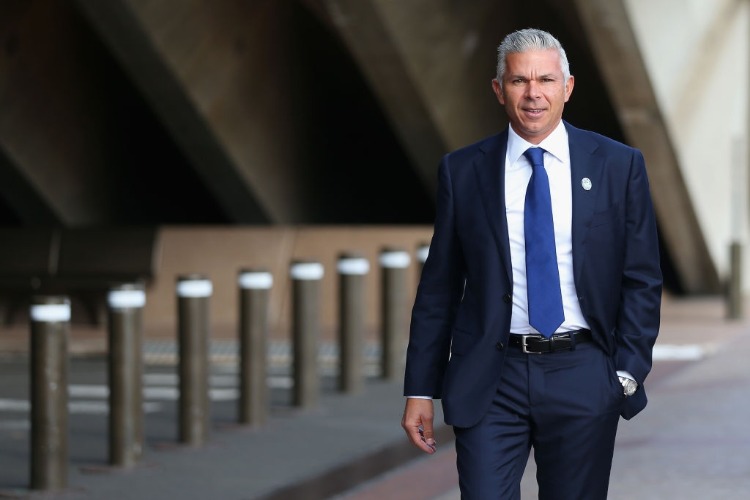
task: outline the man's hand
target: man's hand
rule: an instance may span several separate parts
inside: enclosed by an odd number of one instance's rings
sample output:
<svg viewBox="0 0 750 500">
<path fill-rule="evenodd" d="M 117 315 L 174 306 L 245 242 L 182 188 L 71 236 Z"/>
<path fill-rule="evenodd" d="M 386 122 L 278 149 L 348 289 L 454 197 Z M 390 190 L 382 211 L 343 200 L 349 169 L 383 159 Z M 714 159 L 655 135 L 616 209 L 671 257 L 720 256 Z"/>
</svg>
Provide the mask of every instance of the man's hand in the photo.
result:
<svg viewBox="0 0 750 500">
<path fill-rule="evenodd" d="M 407 398 L 404 414 L 402 420 L 402 426 L 406 432 L 409 439 L 413 444 L 423 451 L 429 454 L 435 453 L 436 449 L 436 442 L 434 438 L 433 428 L 434 408 L 432 399 L 411 398 Z"/>
</svg>

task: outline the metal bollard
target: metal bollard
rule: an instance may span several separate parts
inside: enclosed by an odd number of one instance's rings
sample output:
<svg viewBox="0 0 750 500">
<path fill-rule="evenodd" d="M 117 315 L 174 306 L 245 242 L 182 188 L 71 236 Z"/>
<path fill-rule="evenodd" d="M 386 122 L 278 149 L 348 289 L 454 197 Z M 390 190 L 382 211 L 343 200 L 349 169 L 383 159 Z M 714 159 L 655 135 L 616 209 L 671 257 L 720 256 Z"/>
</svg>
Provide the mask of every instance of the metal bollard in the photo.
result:
<svg viewBox="0 0 750 500">
<path fill-rule="evenodd" d="M 339 390 L 346 393 L 357 393 L 362 390 L 364 383 L 364 357 L 363 353 L 364 321 L 365 308 L 364 303 L 364 277 L 369 271 L 369 261 L 364 258 L 350 254 L 342 254 L 338 261 L 337 267 L 339 274 Z"/>
<path fill-rule="evenodd" d="M 273 283 L 272 273 L 256 270 L 244 270 L 239 273 L 238 282 L 240 290 L 240 311 L 239 332 L 240 354 L 240 385 L 239 422 L 244 424 L 261 425 L 267 421 L 269 405 L 267 378 L 267 345 L 269 293 Z"/>
<path fill-rule="evenodd" d="M 315 407 L 319 399 L 320 386 L 318 360 L 319 316 L 319 296 L 320 282 L 324 273 L 324 269 L 321 263 L 308 261 L 298 261 L 292 263 L 290 273 L 293 283 L 293 321 L 292 329 L 294 385 L 293 394 L 293 405 L 305 409 Z"/>
<path fill-rule="evenodd" d="M 125 284 L 111 289 L 108 295 L 109 363 L 109 461 L 111 465 L 128 467 L 133 465 L 140 459 L 143 449 L 143 367 L 142 312 L 146 298 L 143 286 L 139 284 Z"/>
<path fill-rule="evenodd" d="M 68 342 L 71 312 L 69 298 L 62 296 L 34 297 L 30 308 L 31 326 L 30 348 L 31 352 L 31 392 L 30 396 L 31 410 L 31 452 L 30 485 L 32 489 L 51 490 L 63 489 L 67 486 L 68 464 Z"/>
<path fill-rule="evenodd" d="M 210 418 L 209 393 L 209 299 L 212 294 L 212 282 L 201 275 L 188 275 L 177 278 L 178 315 L 179 363 L 179 442 L 195 446 L 203 444 L 207 438 Z"/>
<path fill-rule="evenodd" d="M 406 338 L 405 334 L 407 305 L 406 296 L 406 270 L 410 263 L 410 256 L 406 251 L 395 249 L 384 249 L 380 255 L 380 264 L 382 269 L 381 296 L 382 336 L 382 368 L 381 377 L 390 380 L 396 380 L 403 377 L 403 357 Z"/>
<path fill-rule="evenodd" d="M 743 310 L 742 273 L 742 245 L 738 242 L 732 242 L 730 246 L 730 272 L 727 287 L 727 319 L 742 319 L 744 315 Z"/>
</svg>

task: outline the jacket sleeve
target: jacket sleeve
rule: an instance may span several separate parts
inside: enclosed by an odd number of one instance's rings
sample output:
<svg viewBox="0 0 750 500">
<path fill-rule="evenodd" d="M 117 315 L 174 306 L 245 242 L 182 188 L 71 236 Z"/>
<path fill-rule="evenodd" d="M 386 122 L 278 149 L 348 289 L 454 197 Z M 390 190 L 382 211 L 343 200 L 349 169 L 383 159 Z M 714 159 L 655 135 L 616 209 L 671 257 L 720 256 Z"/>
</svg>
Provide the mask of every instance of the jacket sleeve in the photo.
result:
<svg viewBox="0 0 750 500">
<path fill-rule="evenodd" d="M 463 288 L 463 256 L 456 233 L 454 206 L 455 202 L 449 163 L 450 156 L 446 155 L 439 166 L 435 224 L 427 260 L 424 264 L 412 312 L 404 384 L 404 396 L 417 395 L 440 398 L 444 375 L 450 352 L 451 329 Z"/>
<path fill-rule="evenodd" d="M 662 286 L 657 228 L 643 156 L 639 151 L 633 150 L 627 193 L 625 216 L 626 232 L 621 292 L 621 300 L 617 322 L 616 340 L 617 344 L 616 365 L 617 369 L 627 371 L 633 375 L 638 383 L 642 384 L 652 366 L 652 351 L 659 329 Z"/>
</svg>

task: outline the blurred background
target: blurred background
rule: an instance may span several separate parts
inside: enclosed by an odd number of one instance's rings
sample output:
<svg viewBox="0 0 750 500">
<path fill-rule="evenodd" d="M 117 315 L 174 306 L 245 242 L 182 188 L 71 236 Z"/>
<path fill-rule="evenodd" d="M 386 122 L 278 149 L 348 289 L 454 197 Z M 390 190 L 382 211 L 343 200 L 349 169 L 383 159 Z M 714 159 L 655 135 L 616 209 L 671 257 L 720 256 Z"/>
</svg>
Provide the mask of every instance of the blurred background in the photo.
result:
<svg viewBox="0 0 750 500">
<path fill-rule="evenodd" d="M 147 280 L 153 293 L 146 311 L 147 324 L 171 326 L 174 278 L 181 273 L 205 273 L 229 290 L 216 313 L 217 322 L 235 317 L 233 284 L 238 267 L 258 265 L 284 277 L 290 259 L 306 257 L 332 264 L 340 251 L 356 251 L 372 259 L 384 245 L 412 250 L 430 239 L 437 165 L 444 153 L 502 130 L 507 122 L 491 91 L 497 45 L 507 32 L 529 26 L 550 30 L 565 46 L 577 85 L 563 117 L 578 127 L 594 130 L 642 149 L 647 162 L 659 224 L 667 292 L 678 295 L 722 294 L 733 272 L 731 247 L 743 254 L 747 221 L 748 35 L 748 2 L 743 0 L 407 0 L 4 0 L 0 6 L 0 211 L 3 304 L 6 324 L 13 324 L 13 292 L 52 290 L 58 281 L 46 278 L 108 276 L 107 282 L 135 277 Z M 282 317 L 284 291 L 280 291 L 272 306 Z"/>
<path fill-rule="evenodd" d="M 89 498 L 164 497 L 211 498 L 220 490 L 244 498 L 282 488 L 274 498 L 327 498 L 321 491 L 338 492 L 414 457 L 398 425 L 403 402 L 399 375 L 346 398 L 334 398 L 340 289 L 337 264 L 343 256 L 366 258 L 371 268 L 364 279 L 362 317 L 368 378 L 378 374 L 386 328 L 405 346 L 410 307 L 432 231 L 438 162 L 445 153 L 505 129 L 507 121 L 491 90 L 498 44 L 508 32 L 527 27 L 545 28 L 559 38 L 567 52 L 576 86 L 563 117 L 577 127 L 592 130 L 639 148 L 645 156 L 658 221 L 665 286 L 662 329 L 652 388 L 664 380 L 662 398 L 653 397 L 651 424 L 631 428 L 617 486 L 631 498 L 734 498 L 748 476 L 743 419 L 746 387 L 747 322 L 722 321 L 741 317 L 747 286 L 748 169 L 750 117 L 750 0 L 0 0 L 0 400 L 0 489 L 14 498 L 26 495 L 29 447 L 29 306 L 34 296 L 63 294 L 70 298 L 71 409 L 72 484 L 85 486 Z M 240 304 L 237 278 L 245 271 L 271 272 L 268 307 L 269 378 L 272 393 L 272 422 L 262 430 L 221 433 L 205 454 L 162 453 L 173 445 L 177 408 L 178 281 L 188 276 L 212 282 L 209 311 L 213 384 L 235 392 L 212 403 L 220 431 L 235 421 Z M 106 416 L 118 413 L 104 402 L 108 350 L 106 292 L 120 283 L 143 283 L 147 297 L 142 311 L 148 418 L 145 475 L 98 474 L 106 456 Z M 321 358 L 325 363 L 324 405 L 310 412 L 296 412 L 288 402 L 290 389 L 303 383 L 290 363 L 294 289 L 289 270 L 297 262 L 323 264 L 319 288 Z M 423 490 L 408 499 L 458 498 L 454 459 L 448 446 L 433 481 L 402 481 Z M 388 324 L 384 254 L 398 253 L 404 287 Z M 658 467 L 651 460 L 669 452 L 686 464 Z M 305 478 L 332 484 L 332 469 L 342 483 L 315 493 Z M 697 363 L 725 340 L 727 357 Z M 731 494 L 704 493 L 719 484 Z M 386 494 L 359 498 L 404 498 Z"/>
</svg>

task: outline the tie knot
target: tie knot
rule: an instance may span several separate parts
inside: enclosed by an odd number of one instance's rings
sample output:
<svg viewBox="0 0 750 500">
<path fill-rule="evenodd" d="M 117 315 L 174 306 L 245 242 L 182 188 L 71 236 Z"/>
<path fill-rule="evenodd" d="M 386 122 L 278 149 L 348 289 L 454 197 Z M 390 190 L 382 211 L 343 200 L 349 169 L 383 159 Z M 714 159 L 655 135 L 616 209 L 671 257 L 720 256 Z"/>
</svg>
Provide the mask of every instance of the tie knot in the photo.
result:
<svg viewBox="0 0 750 500">
<path fill-rule="evenodd" d="M 524 153 L 524 155 L 532 165 L 533 167 L 542 166 L 542 168 L 544 164 L 543 159 L 544 149 L 539 147 L 532 147 L 527 149 Z"/>
</svg>

